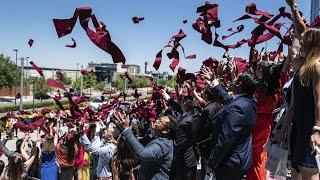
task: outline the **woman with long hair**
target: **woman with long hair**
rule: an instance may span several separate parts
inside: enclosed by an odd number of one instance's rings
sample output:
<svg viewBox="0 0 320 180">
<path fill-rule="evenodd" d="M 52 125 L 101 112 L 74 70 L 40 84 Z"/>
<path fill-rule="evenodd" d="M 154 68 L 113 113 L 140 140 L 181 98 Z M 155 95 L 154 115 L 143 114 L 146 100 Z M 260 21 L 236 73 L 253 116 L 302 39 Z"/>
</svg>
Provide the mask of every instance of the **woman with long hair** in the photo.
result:
<svg viewBox="0 0 320 180">
<path fill-rule="evenodd" d="M 282 64 L 277 65 L 267 60 L 262 60 L 258 62 L 254 68 L 254 72 L 256 77 L 259 82 L 259 85 L 255 93 L 255 98 L 257 99 L 258 105 L 256 123 L 254 127 L 252 135 L 253 153 L 253 160 L 251 165 L 249 169 L 246 174 L 246 177 L 248 180 L 265 179 L 267 178 L 267 171 L 265 167 L 267 159 L 267 153 L 264 149 L 264 146 L 268 139 L 270 134 L 273 123 L 273 116 L 272 112 L 276 107 L 280 99 L 280 73 L 282 69 Z"/>
<path fill-rule="evenodd" d="M 67 180 L 71 180 L 73 179 L 75 168 L 74 170 L 75 161 L 75 157 L 76 157 L 78 152 L 78 148 L 75 143 L 75 139 L 74 132 L 70 130 L 64 137 L 59 140 L 56 147 L 56 151 L 57 161 L 60 167 L 59 172 L 59 179 Z M 58 137 L 60 116 L 58 119 L 57 127 L 57 131 L 55 135 L 55 141 L 57 141 Z"/>
<path fill-rule="evenodd" d="M 42 159 L 41 158 L 40 174 L 41 180 L 54 180 L 58 179 L 58 167 L 56 161 L 56 154 L 55 150 L 54 137 L 50 135 L 46 135 L 44 138 L 43 148 L 41 149 Z"/>
<path fill-rule="evenodd" d="M 318 29 L 311 28 L 302 33 L 302 39 L 300 42 L 301 46 L 299 56 L 304 62 L 299 72 L 295 74 L 292 84 L 292 90 L 291 101 L 289 109 L 287 122 L 284 127 L 285 129 L 292 121 L 292 129 L 290 141 L 292 160 L 292 166 L 296 171 L 301 173 L 302 179 L 319 180 L 319 173 L 316 161 L 312 152 L 316 147 L 320 145 L 320 78 L 320 30 Z"/>
<path fill-rule="evenodd" d="M 1 174 L 1 180 L 22 180 L 26 178 L 31 167 L 35 160 L 37 155 L 36 154 L 38 153 L 33 153 L 29 158 L 29 159 L 24 162 L 23 157 L 20 155 L 12 156 L 8 157 L 8 162 L 9 160 L 8 166 L 5 168 L 4 173 Z M 30 137 L 27 137 L 27 138 L 28 139 Z M 29 135 L 25 135 L 27 136 Z"/>
<path fill-rule="evenodd" d="M 32 150 L 31 151 L 31 156 L 35 156 L 34 162 L 33 163 L 29 171 L 29 176 L 35 178 L 39 178 L 40 176 L 40 148 L 37 146 L 33 146 Z"/>
<path fill-rule="evenodd" d="M 97 127 L 95 123 L 90 123 L 88 129 L 88 138 L 94 147 L 95 146 L 100 146 L 101 144 L 99 136 L 96 136 L 96 129 Z M 97 166 L 99 157 L 97 156 L 99 155 L 92 154 L 90 155 L 91 159 L 91 163 L 90 174 L 90 178 L 91 180 L 95 179 L 96 173 L 95 174 Z"/>
<path fill-rule="evenodd" d="M 124 137 L 120 136 L 118 140 L 117 147 L 114 155 L 112 159 L 112 175 L 114 180 L 131 180 L 135 179 L 135 176 L 137 172 L 138 171 L 134 169 L 138 164 L 138 160 L 134 154 L 131 151 L 125 141 Z"/>
</svg>

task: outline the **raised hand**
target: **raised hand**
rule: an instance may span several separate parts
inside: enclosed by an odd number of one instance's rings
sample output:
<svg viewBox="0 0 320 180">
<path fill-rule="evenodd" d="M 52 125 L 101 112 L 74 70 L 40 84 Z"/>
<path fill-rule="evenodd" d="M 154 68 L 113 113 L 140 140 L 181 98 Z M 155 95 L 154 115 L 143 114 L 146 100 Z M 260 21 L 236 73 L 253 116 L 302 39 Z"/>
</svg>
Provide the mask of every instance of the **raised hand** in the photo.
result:
<svg viewBox="0 0 320 180">
<path fill-rule="evenodd" d="M 213 71 L 209 68 L 208 67 L 204 67 L 201 72 L 201 73 L 203 76 L 204 77 L 205 77 L 207 81 L 212 81 L 213 80 L 215 75 Z"/>
<path fill-rule="evenodd" d="M 126 130 L 124 129 L 129 128 L 130 124 L 129 126 L 130 123 L 129 116 L 124 113 L 116 112 L 115 112 L 113 116 L 117 119 L 114 122 L 117 127 L 121 130 Z"/>
<path fill-rule="evenodd" d="M 296 0 L 286 0 L 287 4 L 291 7 L 289 8 L 293 8 L 296 4 Z"/>
</svg>

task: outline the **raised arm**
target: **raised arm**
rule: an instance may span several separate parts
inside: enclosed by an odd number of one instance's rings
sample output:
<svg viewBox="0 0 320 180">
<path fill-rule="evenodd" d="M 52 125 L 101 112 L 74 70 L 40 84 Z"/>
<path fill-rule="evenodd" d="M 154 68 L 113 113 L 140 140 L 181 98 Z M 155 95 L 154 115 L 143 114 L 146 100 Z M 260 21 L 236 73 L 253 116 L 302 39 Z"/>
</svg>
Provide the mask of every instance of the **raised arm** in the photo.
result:
<svg viewBox="0 0 320 180">
<path fill-rule="evenodd" d="M 26 161 L 31 157 L 26 153 L 25 146 L 26 142 L 30 139 L 30 134 L 28 133 L 30 132 L 26 133 L 25 137 L 21 145 L 20 149 L 22 157 L 24 160 L 25 161 Z"/>
<path fill-rule="evenodd" d="M 105 147 L 101 147 L 93 146 L 92 144 L 88 138 L 87 135 L 84 134 L 80 139 L 80 141 L 83 145 L 87 151 L 93 153 L 93 154 L 102 155 L 106 153 L 108 153 L 112 151 L 112 149 L 104 146 Z"/>
<path fill-rule="evenodd" d="M 166 148 L 159 145 L 160 144 L 155 143 L 146 147 L 143 146 L 133 134 L 131 130 L 130 129 L 126 129 L 122 134 L 125 138 L 127 143 L 132 151 L 142 160 L 155 161 L 159 161 L 163 156 L 167 154 L 169 149 Z"/>
<path fill-rule="evenodd" d="M 301 37 L 301 35 L 306 29 L 307 28 L 305 23 L 304 23 L 303 19 L 300 14 L 296 0 L 286 0 L 288 5 L 290 6 L 292 14 L 293 22 L 295 31 L 295 35 L 299 40 Z"/>
<path fill-rule="evenodd" d="M 312 77 L 313 85 L 313 89 L 315 104 L 315 122 L 314 129 L 316 130 L 311 136 L 311 140 L 310 144 L 314 150 L 316 146 L 320 146 L 320 62 L 317 62 L 315 65 L 315 71 L 313 74 L 313 79 Z"/>
<path fill-rule="evenodd" d="M 196 91 L 197 90 L 193 90 L 193 94 L 195 98 L 199 103 L 201 107 L 204 107 L 206 103 L 206 101 L 201 97 L 200 97 Z"/>
<path fill-rule="evenodd" d="M 54 137 L 54 145 L 56 146 L 58 142 L 59 138 L 60 124 L 60 120 L 61 122 L 59 115 L 57 119 L 57 124 L 56 131 Z"/>
<path fill-rule="evenodd" d="M 0 148 L 3 150 L 4 154 L 8 157 L 10 157 L 14 155 L 14 151 L 10 151 L 5 145 L 6 145 L 7 139 L 5 138 L 1 141 L 0 146 Z"/>
</svg>

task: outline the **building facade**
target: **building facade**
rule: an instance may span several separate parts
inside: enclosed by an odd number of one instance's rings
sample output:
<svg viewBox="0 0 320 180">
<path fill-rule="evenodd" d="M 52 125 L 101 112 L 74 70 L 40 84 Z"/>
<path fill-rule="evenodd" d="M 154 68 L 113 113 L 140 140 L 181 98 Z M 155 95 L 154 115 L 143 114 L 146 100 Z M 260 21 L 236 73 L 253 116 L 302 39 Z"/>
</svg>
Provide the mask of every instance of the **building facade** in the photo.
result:
<svg viewBox="0 0 320 180">
<path fill-rule="evenodd" d="M 43 67 L 39 67 L 43 72 L 44 76 L 47 78 L 56 78 L 56 72 L 60 72 L 64 74 L 65 73 L 67 77 L 69 77 L 73 80 L 75 80 L 81 74 L 80 71 L 81 70 L 73 69 L 67 69 L 55 68 Z M 33 67 L 29 66 L 25 66 L 27 67 L 24 67 L 24 75 L 26 78 L 30 78 L 32 76 L 37 75 L 38 77 L 38 73 Z"/>
<path fill-rule="evenodd" d="M 316 17 L 320 15 L 320 0 L 311 0 L 311 9 L 310 18 L 310 22 L 312 22 Z"/>
<path fill-rule="evenodd" d="M 127 72 L 131 75 L 139 75 L 140 73 L 140 66 L 136 65 L 132 65 L 128 64 L 129 65 L 123 65 L 119 63 L 114 64 L 108 63 L 102 63 L 98 64 L 92 62 L 88 64 L 88 68 L 94 71 L 92 72 L 97 76 L 97 80 L 100 81 L 106 81 L 109 83 L 113 82 L 118 74 L 122 74 L 126 72 Z"/>
</svg>

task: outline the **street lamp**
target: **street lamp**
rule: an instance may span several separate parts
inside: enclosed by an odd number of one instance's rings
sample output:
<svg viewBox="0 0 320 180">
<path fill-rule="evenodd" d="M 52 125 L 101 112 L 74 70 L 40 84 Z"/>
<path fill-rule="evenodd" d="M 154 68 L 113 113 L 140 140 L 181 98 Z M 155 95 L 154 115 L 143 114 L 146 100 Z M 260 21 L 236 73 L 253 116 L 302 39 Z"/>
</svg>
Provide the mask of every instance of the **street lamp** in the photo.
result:
<svg viewBox="0 0 320 180">
<path fill-rule="evenodd" d="M 22 56 L 21 61 L 21 74 L 20 79 L 21 77 L 20 84 L 20 95 L 21 93 L 20 100 L 20 106 L 19 110 L 22 111 L 23 109 L 23 79 L 24 75 L 23 77 L 24 69 L 24 60 L 25 60 Z"/>
<path fill-rule="evenodd" d="M 28 68 L 27 67 L 29 62 L 28 61 L 30 57 L 25 57 L 26 62 L 25 69 L 25 77 L 27 80 L 28 76 Z M 26 81 L 26 87 L 28 87 L 28 81 Z M 27 99 L 27 95 L 26 93 L 26 97 Z M 30 92 L 29 91 L 29 93 L 30 93 Z"/>
<path fill-rule="evenodd" d="M 35 94 L 34 88 L 35 86 L 34 87 L 35 82 L 36 78 L 37 80 L 37 75 L 35 74 L 31 74 L 30 76 L 30 80 L 32 84 L 32 92 L 33 96 L 32 107 L 34 112 L 34 102 L 35 96 L 34 98 Z"/>
<path fill-rule="evenodd" d="M 82 96 L 83 92 L 83 75 L 81 75 L 80 88 L 80 96 Z M 81 70 L 83 70 L 83 65 L 81 65 Z"/>
<path fill-rule="evenodd" d="M 16 84 L 14 84 L 14 94 L 15 100 L 14 99 L 15 102 L 15 106 L 16 104 L 16 96 L 15 98 L 16 94 Z M 17 49 L 13 49 L 14 52 L 15 50 L 16 56 L 16 67 L 17 65 L 17 56 L 18 50 Z"/>
</svg>

